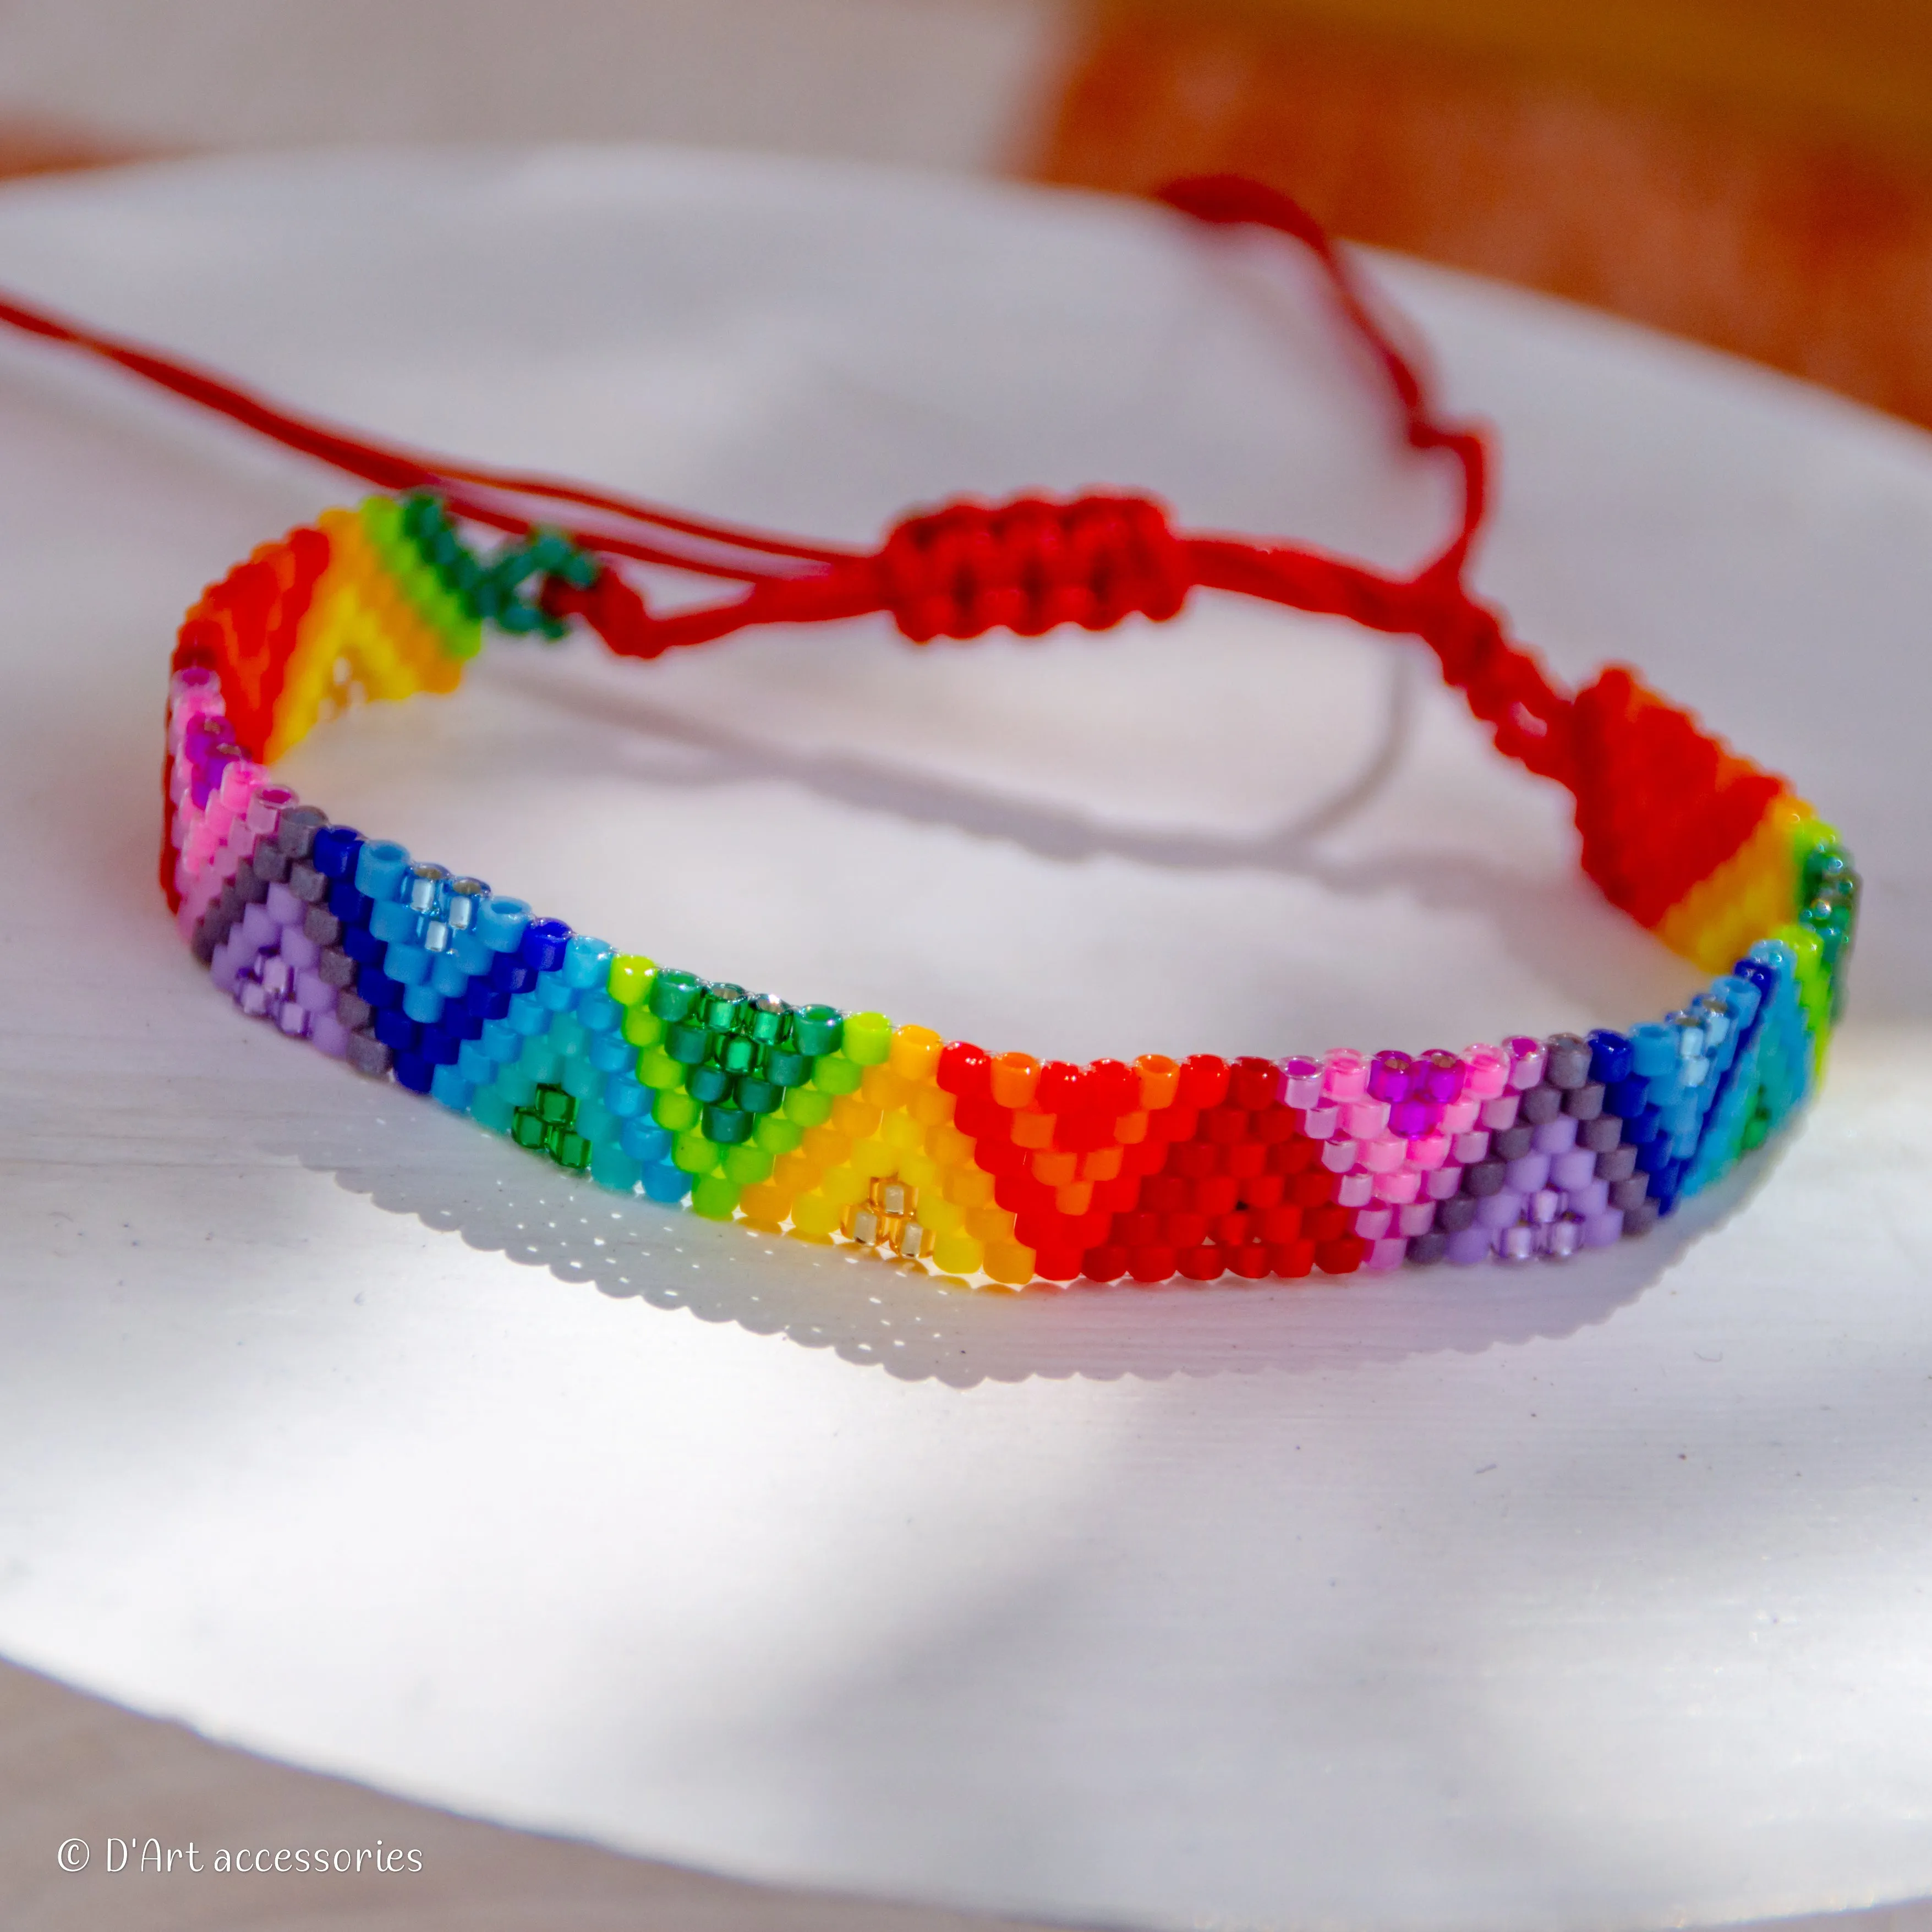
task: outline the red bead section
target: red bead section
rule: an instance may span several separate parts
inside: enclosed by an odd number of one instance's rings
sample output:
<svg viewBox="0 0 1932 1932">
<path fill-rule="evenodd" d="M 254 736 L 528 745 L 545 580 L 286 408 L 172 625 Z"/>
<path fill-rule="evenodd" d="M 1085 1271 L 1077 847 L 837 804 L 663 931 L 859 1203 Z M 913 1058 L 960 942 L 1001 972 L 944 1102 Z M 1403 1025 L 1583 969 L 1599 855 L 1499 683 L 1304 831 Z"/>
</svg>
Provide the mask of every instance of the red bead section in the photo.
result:
<svg viewBox="0 0 1932 1932">
<path fill-rule="evenodd" d="M 1784 780 L 1732 754 L 1721 740 L 1700 729 L 1694 717 L 1645 688 L 1623 667 L 1611 666 L 1576 697 L 1571 722 L 1578 775 L 1574 785 L 1583 869 L 1611 902 L 1646 926 L 1654 926 L 1692 889 L 1742 847 L 1787 785 Z"/>
<path fill-rule="evenodd" d="M 994 507 L 965 500 L 904 520 L 891 531 L 876 560 L 880 601 L 907 637 L 921 644 L 942 636 L 964 640 L 1003 627 L 1022 636 L 1037 637 L 1064 623 L 1105 631 L 1135 612 L 1162 621 L 1180 610 L 1193 578 L 1186 555 L 1159 505 L 1142 496 L 1090 495 L 1064 503 L 1028 496 Z"/>
<path fill-rule="evenodd" d="M 993 1058 L 970 1043 L 955 1042 L 944 1050 L 937 1084 L 956 1096 L 955 1126 L 974 1140 L 976 1164 L 994 1177 L 994 1202 L 1015 1216 L 1014 1238 L 1036 1252 L 1036 1274 L 1048 1281 L 1139 1282 L 1300 1280 L 1316 1271 L 1345 1276 L 1361 1266 L 1368 1245 L 1354 1233 L 1354 1210 L 1337 1202 L 1341 1178 L 1322 1164 L 1322 1143 L 1303 1132 L 1303 1112 L 1285 1104 L 1283 1070 L 1270 1060 L 1195 1056 L 1178 1065 L 1151 1055 L 1130 1066 L 1121 1062 L 1024 1064 L 1024 1055 Z M 1055 1184 L 1040 1175 L 1056 1163 L 1070 1178 Z M 1071 1212 L 1067 1197 L 1085 1192 L 1084 1208 Z"/>
<path fill-rule="evenodd" d="M 260 546 L 246 562 L 207 589 L 182 623 L 171 662 L 171 671 L 197 664 L 214 670 L 220 679 L 226 714 L 238 746 L 250 758 L 260 758 L 269 737 L 289 658 L 295 648 L 299 626 L 330 559 L 329 541 L 318 529 L 301 528 L 282 541 Z"/>
</svg>

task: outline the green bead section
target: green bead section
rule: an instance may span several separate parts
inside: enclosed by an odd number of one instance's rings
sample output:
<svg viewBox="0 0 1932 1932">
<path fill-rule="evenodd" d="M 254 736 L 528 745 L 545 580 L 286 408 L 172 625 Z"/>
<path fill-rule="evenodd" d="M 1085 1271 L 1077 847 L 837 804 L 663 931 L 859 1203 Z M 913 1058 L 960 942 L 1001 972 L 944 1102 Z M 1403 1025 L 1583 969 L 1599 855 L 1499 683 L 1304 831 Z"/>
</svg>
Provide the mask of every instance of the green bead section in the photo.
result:
<svg viewBox="0 0 1932 1932">
<path fill-rule="evenodd" d="M 704 1174 L 694 1184 L 692 1197 L 692 1210 L 704 1217 L 722 1221 L 730 1220 L 736 1212 L 741 1190 L 740 1184 L 720 1174 Z"/>
<path fill-rule="evenodd" d="M 892 1030 L 892 1022 L 883 1014 L 870 1012 L 847 1016 L 843 1028 L 842 1050 L 846 1058 L 862 1068 L 884 1063 L 890 1054 Z"/>
<path fill-rule="evenodd" d="M 824 1055 L 814 1064 L 813 1084 L 823 1094 L 838 1097 L 856 1091 L 863 1078 L 863 1068 L 842 1053 Z"/>
<path fill-rule="evenodd" d="M 436 638 L 446 656 L 460 662 L 475 656 L 482 647 L 482 627 L 477 614 L 452 587 L 410 534 L 411 504 L 423 500 L 376 496 L 364 500 L 358 513 L 366 538 L 413 608 Z"/>
</svg>

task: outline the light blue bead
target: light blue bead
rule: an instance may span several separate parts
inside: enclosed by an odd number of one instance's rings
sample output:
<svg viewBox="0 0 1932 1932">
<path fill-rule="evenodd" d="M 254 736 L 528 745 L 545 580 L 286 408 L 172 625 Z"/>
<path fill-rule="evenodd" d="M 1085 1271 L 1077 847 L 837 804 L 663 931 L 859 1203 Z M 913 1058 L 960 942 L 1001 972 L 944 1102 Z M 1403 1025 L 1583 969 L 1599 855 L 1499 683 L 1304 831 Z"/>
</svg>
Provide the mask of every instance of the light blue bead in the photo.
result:
<svg viewBox="0 0 1932 1932">
<path fill-rule="evenodd" d="M 625 1010 L 602 991 L 592 991 L 583 993 L 576 1003 L 575 1014 L 586 1030 L 595 1034 L 613 1034 L 621 1024 Z"/>
<path fill-rule="evenodd" d="M 534 992 L 514 995 L 510 1000 L 506 1015 L 507 1023 L 519 1034 L 526 1037 L 537 1037 L 547 1034 L 553 1016 L 538 1000 Z"/>
<path fill-rule="evenodd" d="M 419 937 L 421 922 L 404 900 L 379 902 L 372 908 L 368 926 L 373 937 L 386 944 L 414 944 Z"/>
<path fill-rule="evenodd" d="M 453 933 L 448 954 L 470 977 L 478 976 L 489 970 L 494 955 L 473 930 Z"/>
<path fill-rule="evenodd" d="M 354 889 L 380 903 L 396 899 L 412 858 L 407 849 L 395 842 L 374 840 L 367 842 L 360 848 L 354 879 Z"/>
<path fill-rule="evenodd" d="M 478 910 L 474 930 L 477 938 L 493 953 L 512 953 L 518 950 L 532 916 L 529 904 L 517 898 L 491 893 L 482 902 Z"/>
<path fill-rule="evenodd" d="M 484 1085 L 494 1081 L 498 1070 L 498 1064 L 478 1041 L 466 1041 L 460 1046 L 456 1065 L 459 1072 L 474 1085 Z"/>
<path fill-rule="evenodd" d="M 641 1177 L 644 1192 L 652 1201 L 670 1205 L 682 1200 L 691 1188 L 691 1177 L 671 1163 L 644 1164 Z"/>
<path fill-rule="evenodd" d="M 535 998 L 552 1015 L 568 1010 L 575 1001 L 576 992 L 566 983 L 562 971 L 542 974 L 532 992 Z"/>
<path fill-rule="evenodd" d="M 1675 1028 L 1663 1024 L 1648 1023 L 1634 1028 L 1629 1034 L 1633 1052 L 1633 1072 L 1652 1080 L 1674 1070 L 1678 1057 Z"/>
<path fill-rule="evenodd" d="M 614 1074 L 604 1084 L 602 1096 L 605 1108 L 619 1121 L 628 1121 L 644 1112 L 651 1095 L 629 1072 Z"/>
<path fill-rule="evenodd" d="M 1755 1016 L 1760 1001 L 1757 988 L 1749 981 L 1737 976 L 1726 976 L 1714 982 L 1712 992 L 1721 994 L 1740 1030 L 1748 1027 Z"/>
<path fill-rule="evenodd" d="M 641 1176 L 640 1164 L 616 1147 L 606 1144 L 594 1148 L 589 1173 L 593 1180 L 603 1186 L 626 1193 L 634 1191 Z"/>
<path fill-rule="evenodd" d="M 596 1034 L 590 1039 L 586 1049 L 586 1058 L 599 1071 L 607 1074 L 619 1072 L 634 1065 L 638 1056 L 638 1050 L 616 1032 Z"/>
<path fill-rule="evenodd" d="M 505 1065 L 514 1060 L 521 1052 L 524 1036 L 506 1020 L 494 1020 L 484 1022 L 478 1043 L 493 1061 Z"/>
<path fill-rule="evenodd" d="M 648 1166 L 668 1161 L 673 1140 L 670 1132 L 642 1114 L 625 1120 L 620 1138 L 620 1144 L 626 1152 Z"/>
<path fill-rule="evenodd" d="M 389 944 L 384 957 L 383 969 L 388 976 L 406 986 L 412 987 L 428 982 L 432 963 L 431 956 L 423 947 L 404 940 Z"/>
<path fill-rule="evenodd" d="M 434 1024 L 441 1018 L 446 1004 L 444 997 L 424 982 L 407 986 L 401 1003 L 403 1010 L 408 1017 L 423 1024 Z"/>
<path fill-rule="evenodd" d="M 615 950 L 608 943 L 583 934 L 575 934 L 568 942 L 560 975 L 573 992 L 603 988 L 608 982 L 610 962 Z"/>
<path fill-rule="evenodd" d="M 454 1066 L 438 1066 L 433 1074 L 430 1092 L 434 1097 L 456 1112 L 467 1113 L 471 1110 L 476 1090 L 472 1083 L 463 1078 Z"/>
<path fill-rule="evenodd" d="M 446 952 L 434 958 L 429 983 L 447 998 L 461 998 L 467 992 L 471 976 L 452 955 Z"/>
</svg>

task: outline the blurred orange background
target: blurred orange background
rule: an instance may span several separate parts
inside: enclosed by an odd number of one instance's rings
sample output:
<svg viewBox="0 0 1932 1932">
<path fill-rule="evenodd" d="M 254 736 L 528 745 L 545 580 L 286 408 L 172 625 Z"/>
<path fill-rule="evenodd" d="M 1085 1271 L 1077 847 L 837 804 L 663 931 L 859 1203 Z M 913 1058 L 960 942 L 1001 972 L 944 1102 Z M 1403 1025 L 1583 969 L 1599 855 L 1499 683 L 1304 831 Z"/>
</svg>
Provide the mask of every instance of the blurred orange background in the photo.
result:
<svg viewBox="0 0 1932 1932">
<path fill-rule="evenodd" d="M 1548 290 L 1752 357 L 1928 425 L 1932 410 L 1932 8 L 1922 0 L 1604 0 L 1583 8 L 1512 0 L 550 0 L 542 8 L 482 0 L 15 0 L 0 8 L 0 173 L 165 153 L 338 140 L 666 139 L 1007 173 L 1135 192 L 1181 172 L 1234 167 L 1287 187 L 1340 232 Z"/>
</svg>

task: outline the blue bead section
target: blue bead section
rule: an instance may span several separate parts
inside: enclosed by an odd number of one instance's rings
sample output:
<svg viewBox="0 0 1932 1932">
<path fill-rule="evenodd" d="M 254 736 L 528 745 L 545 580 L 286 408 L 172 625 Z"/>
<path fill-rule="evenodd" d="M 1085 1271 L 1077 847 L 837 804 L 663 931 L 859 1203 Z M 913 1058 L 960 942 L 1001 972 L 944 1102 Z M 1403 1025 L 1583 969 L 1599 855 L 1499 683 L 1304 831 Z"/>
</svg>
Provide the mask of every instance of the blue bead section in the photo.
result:
<svg viewBox="0 0 1932 1932">
<path fill-rule="evenodd" d="M 476 936 L 492 953 L 512 956 L 519 951 L 531 918 L 530 908 L 521 900 L 494 893 L 488 896 L 478 910 L 475 928 Z"/>
<path fill-rule="evenodd" d="M 311 862 L 323 876 L 332 880 L 345 880 L 352 876 L 363 841 L 362 835 L 352 826 L 329 824 L 317 830 L 311 852 Z"/>
<path fill-rule="evenodd" d="M 608 942 L 578 933 L 569 939 L 560 968 L 566 985 L 578 992 L 602 988 L 607 982 L 614 950 Z"/>
<path fill-rule="evenodd" d="M 652 1202 L 672 1205 L 682 1200 L 690 1191 L 692 1178 L 682 1170 L 668 1163 L 644 1166 L 641 1178 L 644 1192 Z"/>
<path fill-rule="evenodd" d="M 426 985 L 419 984 L 406 986 L 401 1004 L 402 1010 L 410 1018 L 424 1024 L 435 1024 L 442 1019 L 446 1004 L 442 996 Z"/>
<path fill-rule="evenodd" d="M 446 1106 L 459 1113 L 468 1113 L 474 1099 L 473 1084 L 463 1077 L 457 1067 L 442 1065 L 436 1068 L 431 1080 L 430 1090 L 432 1096 Z"/>
<path fill-rule="evenodd" d="M 397 898 L 412 858 L 406 848 L 393 841 L 366 841 L 358 856 L 354 877 L 355 889 L 379 902 Z"/>
<path fill-rule="evenodd" d="M 429 1092 L 435 1070 L 429 1061 L 412 1052 L 398 1052 L 395 1056 L 393 1071 L 398 1083 L 412 1091 L 425 1094 Z"/>
<path fill-rule="evenodd" d="M 520 952 L 523 962 L 540 974 L 556 972 L 562 964 L 572 934 L 570 928 L 561 921 L 546 919 L 530 921 L 524 931 Z"/>
<path fill-rule="evenodd" d="M 626 1152 L 648 1167 L 669 1161 L 673 1142 L 672 1135 L 646 1117 L 640 1115 L 626 1120 L 622 1130 L 619 1142 Z"/>
</svg>

